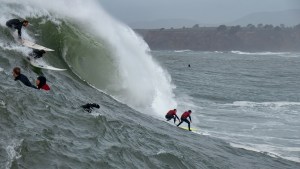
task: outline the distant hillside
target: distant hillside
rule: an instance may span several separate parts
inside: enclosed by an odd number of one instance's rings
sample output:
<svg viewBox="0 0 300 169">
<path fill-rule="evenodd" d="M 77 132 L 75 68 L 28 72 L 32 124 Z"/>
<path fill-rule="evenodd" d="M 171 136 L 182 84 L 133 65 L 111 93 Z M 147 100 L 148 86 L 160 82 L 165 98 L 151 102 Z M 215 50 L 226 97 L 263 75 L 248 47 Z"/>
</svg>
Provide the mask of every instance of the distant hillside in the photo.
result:
<svg viewBox="0 0 300 169">
<path fill-rule="evenodd" d="M 201 51 L 230 51 L 234 50 L 255 52 L 258 51 L 300 51 L 300 24 L 294 27 L 284 27 L 284 25 L 278 26 L 260 24 L 257 28 L 255 25 L 250 24 L 245 27 L 235 26 L 228 27 L 224 25 L 217 27 L 200 27 L 196 24 L 193 28 L 171 29 L 136 29 L 135 31 L 142 36 L 149 45 L 152 50 L 185 50 L 185 49 Z"/>
<path fill-rule="evenodd" d="M 133 28 L 146 29 L 151 29 L 168 28 L 172 28 L 170 27 L 177 28 L 183 28 L 181 27 L 186 26 L 190 27 L 197 23 L 199 21 L 184 19 L 163 19 L 159 20 L 147 21 L 143 21 L 131 23 L 128 25 Z"/>
<path fill-rule="evenodd" d="M 251 14 L 243 17 L 237 20 L 227 24 L 230 25 L 247 25 L 248 23 L 257 24 L 263 23 L 268 24 L 278 25 L 283 24 L 290 26 L 292 26 L 296 25 L 300 23 L 300 9 L 297 9 L 293 10 L 282 11 L 272 12 L 263 12 Z"/>
<path fill-rule="evenodd" d="M 249 23 L 255 24 L 256 25 L 261 23 L 277 25 L 284 24 L 287 26 L 292 26 L 296 25 L 300 23 L 300 9 L 297 9 L 293 10 L 280 11 L 270 12 L 263 12 L 255 13 L 241 17 L 241 18 L 231 22 L 221 23 L 212 23 L 204 23 L 200 20 L 182 19 L 165 19 L 149 21 L 142 21 L 131 23 L 129 23 L 129 26 L 135 29 L 150 29 L 171 28 L 171 27 L 175 28 L 190 27 L 196 24 L 198 24 L 201 26 L 217 26 L 221 24 L 232 25 L 238 25 L 245 26 Z"/>
</svg>

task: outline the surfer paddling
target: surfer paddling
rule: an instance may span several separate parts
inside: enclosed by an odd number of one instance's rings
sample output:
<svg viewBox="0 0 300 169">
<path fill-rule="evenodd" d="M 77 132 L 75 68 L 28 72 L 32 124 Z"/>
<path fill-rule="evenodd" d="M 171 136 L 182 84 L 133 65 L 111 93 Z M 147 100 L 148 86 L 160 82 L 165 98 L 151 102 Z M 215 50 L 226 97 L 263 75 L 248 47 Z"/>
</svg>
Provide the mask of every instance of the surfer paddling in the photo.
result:
<svg viewBox="0 0 300 169">
<path fill-rule="evenodd" d="M 28 55 L 35 58 L 33 59 L 37 59 L 43 57 L 43 55 L 47 52 L 44 50 L 33 49 L 32 53 L 31 53 Z"/>
<path fill-rule="evenodd" d="M 35 88 L 35 89 L 37 88 L 33 85 L 31 83 L 27 77 L 25 75 L 21 74 L 21 69 L 19 67 L 15 67 L 13 70 L 12 75 L 13 73 L 14 79 L 15 81 L 19 80 L 25 85 L 29 87 Z"/>
<path fill-rule="evenodd" d="M 43 76 L 39 76 L 36 81 L 37 89 L 38 89 L 42 90 L 41 89 L 48 91 L 50 90 L 50 88 L 46 83 L 46 78 Z"/>
<path fill-rule="evenodd" d="M 174 125 L 176 121 L 176 117 L 180 123 L 180 120 L 178 116 L 176 114 L 177 110 L 175 108 L 174 110 L 170 110 L 166 115 L 165 117 L 167 120 L 168 121 L 172 119 L 174 119 Z"/>
<path fill-rule="evenodd" d="M 99 109 L 100 107 L 98 104 L 94 103 L 88 103 L 86 104 L 81 106 L 84 110 L 90 113 L 92 112 L 93 108 L 95 108 Z"/>
<path fill-rule="evenodd" d="M 19 39 L 22 39 L 21 34 L 22 36 L 22 34 L 21 30 L 23 26 L 26 27 L 28 26 L 29 22 L 26 20 L 21 21 L 18 19 L 12 19 L 6 22 L 6 26 L 10 28 L 16 30 L 14 29 L 18 30 L 18 33 Z"/>
<path fill-rule="evenodd" d="M 185 112 L 184 112 L 181 117 L 181 121 L 177 126 L 177 127 L 183 123 L 181 122 L 185 122 L 189 124 L 188 125 L 189 131 L 191 131 L 190 126 L 191 121 L 192 123 L 191 116 L 190 116 L 192 112 L 193 111 L 189 110 Z M 190 121 L 187 119 L 188 117 L 190 120 Z"/>
</svg>

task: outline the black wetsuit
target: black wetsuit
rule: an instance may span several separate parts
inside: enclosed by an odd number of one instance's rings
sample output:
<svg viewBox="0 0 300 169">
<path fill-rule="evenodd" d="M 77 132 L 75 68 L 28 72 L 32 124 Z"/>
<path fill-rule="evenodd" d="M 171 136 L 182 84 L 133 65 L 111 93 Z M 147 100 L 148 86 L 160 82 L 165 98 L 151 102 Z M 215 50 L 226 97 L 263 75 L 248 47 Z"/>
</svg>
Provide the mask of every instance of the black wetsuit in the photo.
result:
<svg viewBox="0 0 300 169">
<path fill-rule="evenodd" d="M 45 54 L 45 51 L 43 50 L 33 49 L 33 52 L 29 54 L 31 56 L 35 58 L 35 59 L 43 57 L 43 54 Z"/>
<path fill-rule="evenodd" d="M 92 113 L 90 112 L 94 109 L 92 108 L 98 108 L 99 110 L 100 106 L 98 104 L 94 103 L 93 104 L 90 103 L 80 106 L 86 111 L 90 113 Z"/>
<path fill-rule="evenodd" d="M 168 121 L 172 119 L 174 119 L 174 124 L 176 122 L 176 118 L 180 121 L 178 116 L 175 114 L 176 115 L 171 115 L 167 114 L 165 117 L 167 120 Z"/>
<path fill-rule="evenodd" d="M 24 75 L 22 74 L 21 74 L 15 78 L 15 81 L 19 80 L 25 85 L 29 87 L 31 87 L 37 89 L 34 85 L 32 85 L 28 78 Z"/>
<path fill-rule="evenodd" d="M 10 28 L 17 29 L 18 30 L 18 34 L 20 38 L 21 36 L 21 30 L 23 25 L 23 21 L 22 23 L 19 19 L 12 19 L 6 22 L 6 26 L 8 26 Z"/>
</svg>

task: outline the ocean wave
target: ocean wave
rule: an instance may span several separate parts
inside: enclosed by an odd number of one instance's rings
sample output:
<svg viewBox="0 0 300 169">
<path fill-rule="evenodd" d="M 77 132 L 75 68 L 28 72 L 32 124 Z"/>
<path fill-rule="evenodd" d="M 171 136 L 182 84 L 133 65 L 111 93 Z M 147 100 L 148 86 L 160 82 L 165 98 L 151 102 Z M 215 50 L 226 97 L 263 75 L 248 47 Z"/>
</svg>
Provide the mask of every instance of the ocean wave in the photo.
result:
<svg viewBox="0 0 300 169">
<path fill-rule="evenodd" d="M 300 153 L 300 149 L 295 147 L 277 147 L 264 144 L 245 144 L 235 143 L 231 143 L 229 144 L 233 147 L 240 148 L 244 149 L 261 153 L 266 154 L 272 157 L 277 158 L 282 158 L 293 161 L 298 162 L 300 163 L 300 159 L 299 157 L 283 155 L 281 152 L 282 151 L 287 151 L 287 150 L 291 152 Z"/>
<path fill-rule="evenodd" d="M 18 8 L 13 8 L 6 12 L 3 5 L 0 20 L 3 27 L 6 20 L 12 16 L 19 16 L 20 7 L 22 10 L 21 18 L 34 18 L 32 23 L 34 27 L 28 28 L 28 33 L 24 32 L 24 36 L 33 41 L 38 39 L 40 44 L 51 44 L 57 47 L 56 51 L 60 52 L 59 48 L 63 48 L 63 53 L 56 53 L 56 55 L 61 56 L 70 67 L 72 71 L 91 84 L 95 87 L 116 98 L 122 102 L 142 112 L 155 112 L 157 116 L 163 116 L 162 112 L 166 111 L 170 107 L 176 107 L 177 104 L 174 98 L 173 87 L 171 83 L 171 78 L 167 71 L 162 68 L 152 57 L 149 53 L 149 48 L 142 38 L 135 34 L 132 29 L 109 16 L 96 1 L 83 2 L 79 1 L 74 1 L 71 7 L 65 5 L 63 1 L 47 2 L 43 2 L 35 0 L 20 1 L 6 1 L 11 5 L 15 4 Z M 10 50 L 23 51 L 23 56 L 28 54 L 25 48 L 18 45 L 6 45 L 6 42 L 0 42 L 1 49 Z M 95 22 L 90 16 L 98 16 L 102 18 L 99 22 Z M 43 35 L 43 38 L 30 36 L 37 33 Z M 53 63 L 53 59 L 47 56 L 46 60 Z M 59 41 L 64 47 L 56 45 Z M 48 33 L 51 32 L 51 37 Z"/>
<path fill-rule="evenodd" d="M 260 106 L 267 107 L 276 107 L 281 108 L 279 107 L 295 106 L 300 106 L 300 102 L 284 102 L 286 101 L 280 102 L 258 102 L 242 101 L 236 101 L 231 104 L 227 104 L 225 105 L 229 105 L 241 107 L 255 107 L 259 106 L 262 107 Z"/>
<path fill-rule="evenodd" d="M 236 51 L 232 51 L 230 52 L 234 54 L 245 55 L 263 55 L 261 56 L 268 55 L 289 55 L 292 53 L 288 52 L 251 52 L 253 53 L 249 52 Z"/>
<path fill-rule="evenodd" d="M 174 50 L 174 52 L 178 53 L 191 52 L 193 50 L 189 50 L 187 49 L 185 50 Z"/>
</svg>

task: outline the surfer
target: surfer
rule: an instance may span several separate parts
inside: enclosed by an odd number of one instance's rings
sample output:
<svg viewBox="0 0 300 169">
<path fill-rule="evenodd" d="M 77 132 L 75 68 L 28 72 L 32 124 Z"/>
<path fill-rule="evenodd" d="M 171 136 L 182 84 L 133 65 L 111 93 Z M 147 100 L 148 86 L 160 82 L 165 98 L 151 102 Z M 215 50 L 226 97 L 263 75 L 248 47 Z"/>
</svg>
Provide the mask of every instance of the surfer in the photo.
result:
<svg viewBox="0 0 300 169">
<path fill-rule="evenodd" d="M 34 57 L 34 59 L 40 58 L 44 56 L 43 55 L 47 52 L 44 50 L 33 49 L 32 53 L 29 54 L 29 56 Z"/>
<path fill-rule="evenodd" d="M 31 83 L 27 77 L 25 75 L 21 74 L 21 69 L 19 67 L 15 67 L 13 70 L 13 72 L 12 72 L 15 79 L 14 79 L 15 81 L 19 80 L 25 85 L 29 87 L 35 88 L 35 89 L 37 88 L 33 85 Z"/>
<path fill-rule="evenodd" d="M 99 109 L 100 107 L 98 104 L 94 103 L 90 104 L 92 103 L 88 103 L 86 104 L 81 106 L 84 110 L 90 113 L 92 113 L 90 112 L 94 109 L 92 108 L 96 108 Z"/>
<path fill-rule="evenodd" d="M 187 110 L 189 111 L 184 112 L 181 117 L 181 121 L 177 126 L 177 127 L 182 124 L 183 121 L 187 123 L 188 123 L 189 132 L 190 130 L 191 132 L 190 125 L 191 121 L 192 123 L 191 115 L 192 111 L 191 110 Z M 190 121 L 186 119 L 189 117 Z"/>
<path fill-rule="evenodd" d="M 46 78 L 43 76 L 39 76 L 36 81 L 37 89 L 42 89 L 48 91 L 50 90 L 50 88 L 46 83 Z"/>
<path fill-rule="evenodd" d="M 180 123 L 180 120 L 178 116 L 176 114 L 177 110 L 175 108 L 174 110 L 170 110 L 165 116 L 165 117 L 167 120 L 168 121 L 172 119 L 174 119 L 174 125 L 176 121 L 176 117 Z"/>
<path fill-rule="evenodd" d="M 12 19 L 6 22 L 6 26 L 12 29 L 17 29 L 18 31 L 18 32 L 19 39 L 23 39 L 21 37 L 22 33 L 21 32 L 22 26 L 27 27 L 29 23 L 27 20 L 23 20 L 22 22 L 18 19 Z"/>
</svg>

